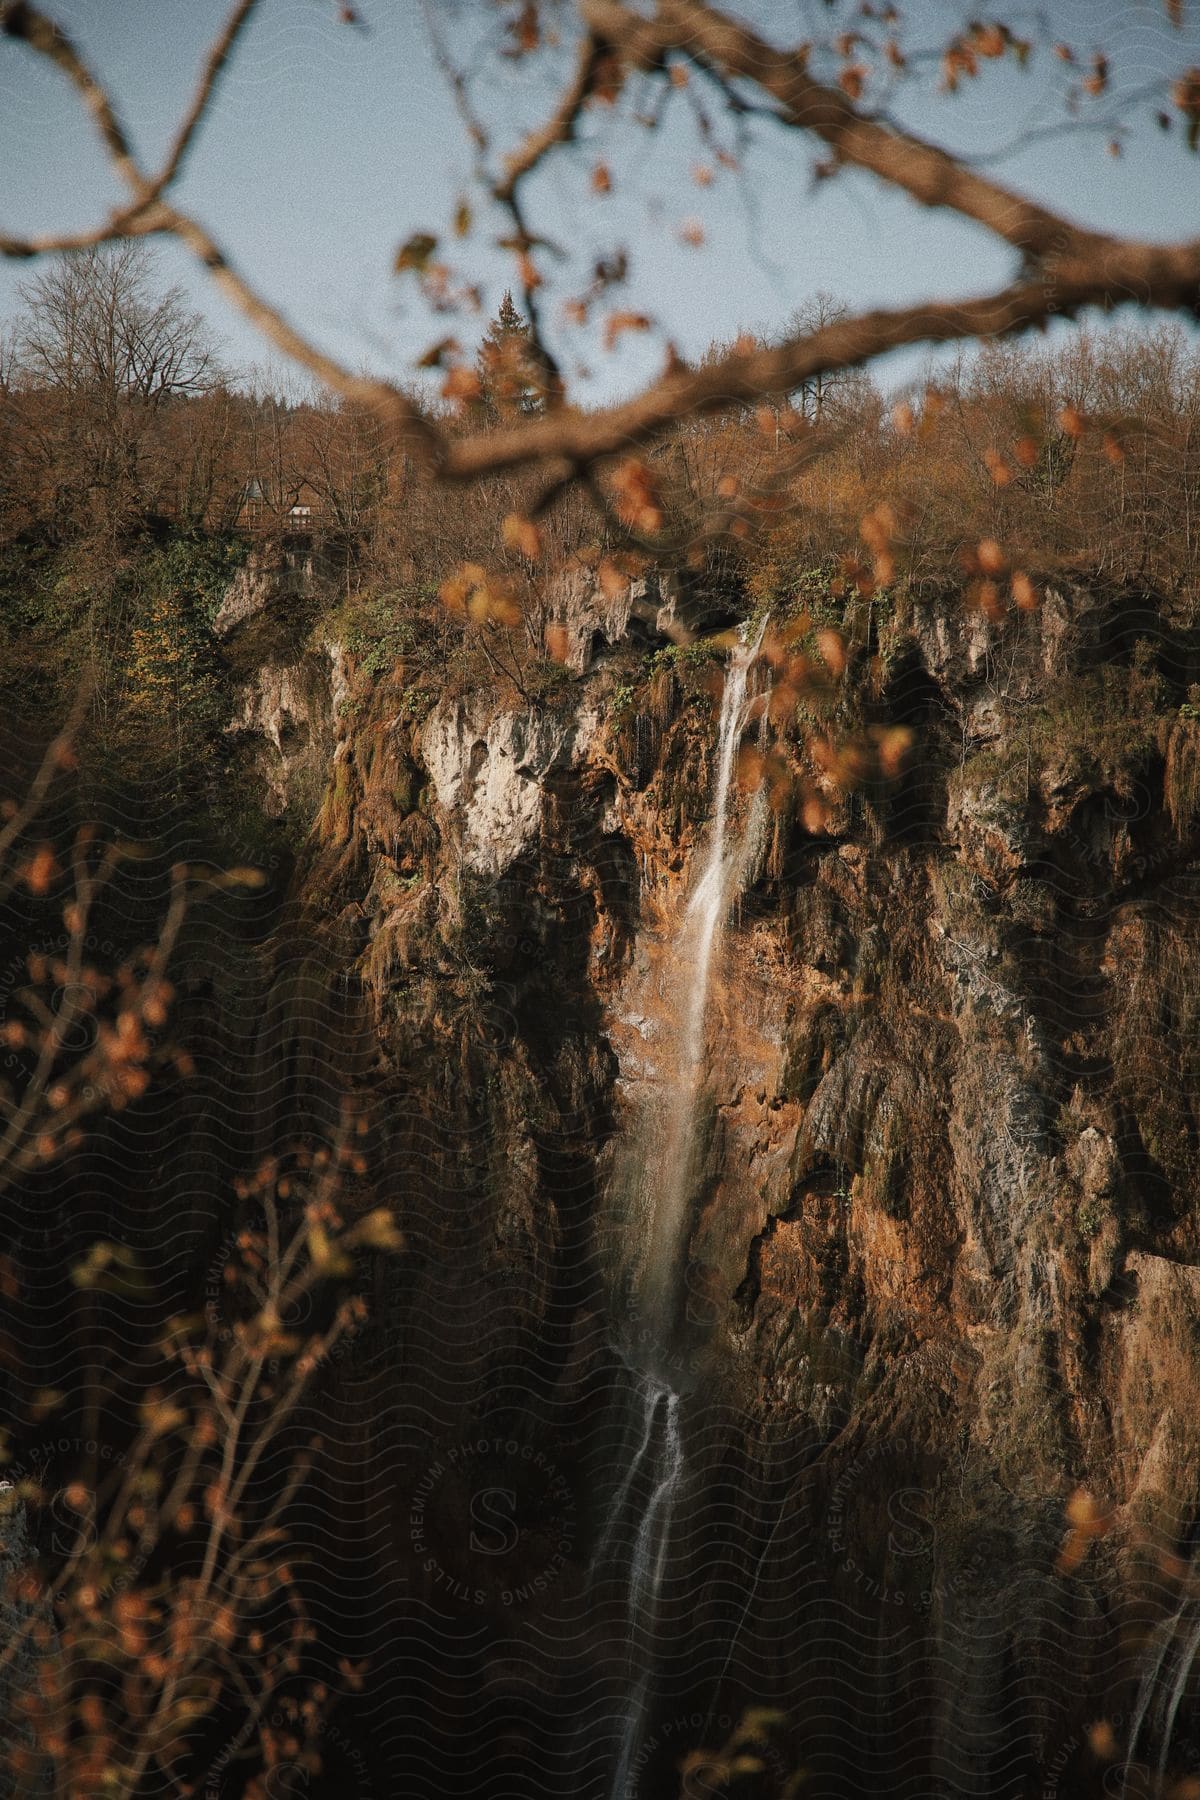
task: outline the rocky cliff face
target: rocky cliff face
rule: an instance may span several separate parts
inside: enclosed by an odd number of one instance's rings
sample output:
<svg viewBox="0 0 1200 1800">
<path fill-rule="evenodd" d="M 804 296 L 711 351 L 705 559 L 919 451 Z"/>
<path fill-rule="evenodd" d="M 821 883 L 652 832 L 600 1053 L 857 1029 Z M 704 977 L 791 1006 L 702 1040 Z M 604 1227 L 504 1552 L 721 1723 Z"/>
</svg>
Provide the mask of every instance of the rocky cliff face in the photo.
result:
<svg viewBox="0 0 1200 1800">
<path fill-rule="evenodd" d="M 1200 1508 L 1200 1240 L 1196 1210 L 1200 720 L 1185 696 L 1199 673 L 1195 635 L 1146 598 L 1077 584 L 1049 592 L 1040 610 L 993 624 L 951 596 L 908 604 L 852 660 L 832 724 L 848 732 L 899 722 L 914 733 L 907 770 L 844 792 L 786 736 L 759 816 L 710 1007 L 702 1166 L 683 1253 L 691 1349 L 683 1418 L 688 1457 L 656 1699 L 629 1792 L 666 1793 L 681 1755 L 723 1742 L 747 1705 L 777 1707 L 784 1723 L 752 1779 L 773 1793 L 800 1767 L 819 1793 L 1091 1793 L 1120 1756 L 1187 1769 L 1192 1536 Z M 550 704 L 515 707 L 494 694 L 459 694 L 413 717 L 402 666 L 364 690 L 342 652 L 250 675 L 238 724 L 280 805 L 299 741 L 328 777 L 299 895 L 305 932 L 281 945 L 259 1053 L 298 1118 L 329 1088 L 331 1017 L 347 1082 L 372 1090 L 371 1182 L 398 1210 L 410 1245 L 351 1367 L 331 1372 L 329 1499 L 367 1601 L 346 1642 L 374 1642 L 373 1679 L 358 1711 L 375 1760 L 431 1794 L 466 1776 L 473 1791 L 599 1791 L 627 1647 L 584 1583 L 628 1449 L 629 1377 L 612 1348 L 611 1312 L 640 1222 L 623 1161 L 635 1121 L 653 1112 L 669 1058 L 675 938 L 708 816 L 721 661 L 631 640 L 598 598 L 579 592 L 559 607 L 575 674 Z M 641 628 L 664 627 L 657 594 Z"/>
</svg>

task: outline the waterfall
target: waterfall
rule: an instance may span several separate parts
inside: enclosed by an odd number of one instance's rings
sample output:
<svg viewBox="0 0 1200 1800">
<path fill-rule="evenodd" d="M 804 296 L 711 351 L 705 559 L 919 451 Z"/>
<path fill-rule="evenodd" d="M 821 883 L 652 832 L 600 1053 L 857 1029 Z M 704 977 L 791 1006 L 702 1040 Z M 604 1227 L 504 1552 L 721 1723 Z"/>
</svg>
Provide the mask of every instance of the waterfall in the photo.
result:
<svg viewBox="0 0 1200 1800">
<path fill-rule="evenodd" d="M 721 703 L 710 828 L 703 859 L 674 947 L 675 979 L 669 983 L 668 1008 L 674 1052 L 665 1105 L 644 1118 L 638 1155 L 645 1249 L 633 1298 L 643 1322 L 637 1349 L 623 1353 L 641 1403 L 640 1422 L 629 1438 L 635 1447 L 614 1493 L 593 1562 L 593 1573 L 619 1569 L 625 1598 L 629 1667 L 610 1800 L 629 1800 L 635 1781 L 633 1765 L 645 1727 L 655 1669 L 655 1646 L 674 1515 L 686 1470 L 678 1375 L 673 1358 L 681 1253 L 688 1210 L 698 1180 L 698 1114 L 706 1069 L 706 1025 L 711 977 L 722 928 L 752 850 L 756 807 L 741 834 L 730 841 L 730 804 L 738 747 L 748 716 L 747 681 L 765 631 L 765 620 L 753 638 L 740 637 L 728 661 Z"/>
<path fill-rule="evenodd" d="M 738 747 L 748 717 L 747 682 L 766 629 L 765 619 L 752 640 L 741 636 L 730 655 L 721 702 L 711 823 L 704 863 L 689 900 L 674 950 L 676 977 L 669 1007 L 676 1033 L 674 1074 L 668 1090 L 665 1115 L 646 1121 L 647 1142 L 642 1148 L 642 1180 L 646 1218 L 645 1253 L 635 1289 L 646 1345 L 665 1351 L 671 1340 L 679 1285 L 679 1248 L 688 1205 L 694 1194 L 697 1175 L 697 1118 L 706 1066 L 706 1019 L 715 952 L 751 848 L 754 809 L 742 835 L 729 842 L 730 799 Z"/>
</svg>

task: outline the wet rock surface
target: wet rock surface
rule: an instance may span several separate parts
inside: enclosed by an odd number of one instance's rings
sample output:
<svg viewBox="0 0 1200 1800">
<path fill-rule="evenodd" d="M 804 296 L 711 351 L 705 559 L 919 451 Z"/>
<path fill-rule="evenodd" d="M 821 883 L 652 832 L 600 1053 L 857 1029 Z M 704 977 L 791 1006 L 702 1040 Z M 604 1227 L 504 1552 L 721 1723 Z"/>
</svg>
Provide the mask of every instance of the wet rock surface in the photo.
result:
<svg viewBox="0 0 1200 1800">
<path fill-rule="evenodd" d="M 644 1792 L 667 1792 L 666 1728 L 681 1755 L 751 1703 L 780 1709 L 788 1769 L 807 1768 L 814 1794 L 1095 1792 L 1087 1726 L 1132 1713 L 1148 1623 L 1179 1598 L 1200 1498 L 1197 1044 L 1200 956 L 1191 726 L 1179 709 L 1194 654 L 1178 632 L 1137 659 L 1118 629 L 1122 602 L 1079 586 L 1000 627 L 950 601 L 914 607 L 886 647 L 918 732 L 909 771 L 881 791 L 850 796 L 815 830 L 783 796 L 727 926 L 710 1004 L 700 1171 L 683 1254 L 698 1351 L 680 1421 L 688 1459 L 664 1604 L 675 1623 L 649 1726 Z M 327 992 L 351 993 L 374 1101 L 372 1182 L 397 1211 L 410 1243 L 351 1368 L 331 1378 L 345 1430 L 331 1454 L 336 1502 L 360 1520 L 350 1564 L 369 1571 L 377 1662 L 358 1711 L 381 1762 L 430 1794 L 484 1762 L 479 1792 L 602 1791 L 613 1643 L 587 1594 L 586 1569 L 626 1445 L 629 1398 L 606 1319 L 636 1219 L 622 1190 L 621 1146 L 666 1079 L 677 929 L 705 839 L 716 726 L 712 683 L 607 638 L 577 597 L 568 699 L 542 709 L 469 694 L 412 722 L 386 700 L 367 718 L 292 700 L 287 670 L 263 679 L 239 726 L 259 739 L 270 793 L 287 793 L 286 716 L 328 717 L 332 784 L 302 882 Z M 476 1506 L 481 1494 L 504 1493 L 515 1546 L 490 1561 Z M 428 1472 L 441 1496 L 437 1543 L 411 1517 Z M 327 996 L 308 994 L 280 1038 L 319 1033 Z M 328 922 L 353 913 L 361 928 L 349 953 Z"/>
</svg>

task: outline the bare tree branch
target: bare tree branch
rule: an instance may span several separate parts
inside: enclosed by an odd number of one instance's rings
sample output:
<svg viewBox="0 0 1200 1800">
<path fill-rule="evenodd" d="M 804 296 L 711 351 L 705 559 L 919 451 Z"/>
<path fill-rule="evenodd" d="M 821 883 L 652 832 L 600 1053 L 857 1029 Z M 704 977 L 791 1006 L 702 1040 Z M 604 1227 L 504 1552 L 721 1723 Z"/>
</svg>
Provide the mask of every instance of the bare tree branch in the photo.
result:
<svg viewBox="0 0 1200 1800">
<path fill-rule="evenodd" d="M 774 347 L 732 353 L 700 368 L 676 367 L 650 388 L 621 405 L 593 413 L 563 411 L 505 431 L 461 439 L 451 446 L 441 470 L 445 477 L 461 481 L 553 457 L 566 457 L 581 467 L 651 440 L 679 419 L 790 392 L 821 373 L 858 366 L 903 346 L 1007 335 L 1059 316 L 1069 317 L 1085 306 L 1111 307 L 1130 300 L 1146 306 L 1195 310 L 1200 292 L 1200 242 L 1174 246 L 1114 244 L 1098 263 L 1055 274 L 1054 280 L 1022 281 L 992 295 L 946 304 L 925 303 L 851 317 Z"/>
<path fill-rule="evenodd" d="M 817 136 L 833 150 L 839 161 L 867 169 L 927 207 L 944 207 L 979 223 L 1030 257 L 1096 252 L 1114 240 L 1072 225 L 1055 213 L 985 177 L 919 136 L 865 116 L 840 89 L 819 83 L 806 72 L 807 50 L 778 51 L 747 27 L 697 0 L 662 0 L 652 20 L 615 0 L 581 0 L 582 15 L 591 30 L 627 59 L 643 67 L 658 67 L 670 50 L 712 64 L 726 76 L 750 80 L 778 101 L 783 121 Z"/>
<path fill-rule="evenodd" d="M 466 78 L 446 50 L 434 9 L 425 1 L 424 9 L 435 56 L 449 85 L 471 141 L 479 153 L 476 175 L 493 200 L 508 212 L 513 226 L 511 245 L 519 256 L 519 283 L 529 330 L 530 348 L 546 403 L 553 407 L 561 405 L 564 393 L 561 370 L 545 339 L 538 296 L 539 279 L 530 257 L 539 240 L 528 226 L 519 194 L 520 183 L 531 174 L 553 147 L 572 140 L 578 120 L 604 65 L 612 60 L 610 52 L 589 35 L 582 39 L 572 80 L 551 117 L 505 159 L 505 176 L 492 181 L 482 160 L 488 146 L 488 135 L 471 106 Z"/>
<path fill-rule="evenodd" d="M 505 159 L 505 177 L 493 187 L 493 197 L 503 205 L 511 203 L 521 182 L 532 173 L 552 148 L 571 141 L 584 107 L 594 89 L 596 77 L 606 54 L 599 40 L 590 33 L 581 41 L 575 72 L 556 109 L 544 125 L 530 134 L 520 146 Z"/>
<path fill-rule="evenodd" d="M 6 35 L 26 42 L 31 48 L 55 64 L 76 88 L 102 139 L 115 170 L 137 196 L 146 185 L 133 155 L 128 139 L 106 90 L 91 73 L 67 36 L 55 22 L 21 0 L 14 0 L 0 11 L 0 25 Z"/>
<path fill-rule="evenodd" d="M 174 182 L 181 170 L 238 38 L 257 5 L 257 0 L 238 0 L 230 14 L 222 31 L 212 46 L 191 104 L 176 134 L 163 169 L 152 186 L 155 197 Z"/>
<path fill-rule="evenodd" d="M 482 158 L 488 148 L 488 135 L 471 102 L 468 76 L 454 61 L 446 45 L 436 7 L 428 0 L 422 0 L 422 12 L 435 60 L 450 90 L 457 111 L 478 158 Z M 477 160 L 476 171 L 482 177 L 481 165 Z"/>
<path fill-rule="evenodd" d="M 181 170 L 240 32 L 257 4 L 257 0 L 239 0 L 212 47 L 188 111 L 180 125 L 162 170 L 133 204 L 116 210 L 103 222 L 87 231 L 22 239 L 0 234 L 0 254 L 10 258 L 26 258 L 93 247 L 116 238 L 150 235 L 162 227 L 146 214 L 151 203 L 174 182 Z M 127 182 L 134 162 L 128 142 L 99 83 L 86 69 L 64 33 L 27 7 L 16 5 L 0 14 L 5 32 L 43 50 L 73 80 L 100 125 L 102 136 L 112 156 L 115 141 L 121 147 L 113 159 L 118 171 Z"/>
<path fill-rule="evenodd" d="M 171 232 L 190 248 L 231 303 L 278 348 L 310 371 L 330 389 L 348 400 L 371 406 L 407 440 L 414 454 L 433 469 L 439 467 L 445 454 L 445 437 L 412 399 L 393 384 L 379 378 L 353 374 L 309 342 L 236 271 L 205 229 L 196 220 L 161 201 L 161 222 L 158 229 Z"/>
<path fill-rule="evenodd" d="M 44 235 L 33 238 L 20 238 L 0 232 L 0 254 L 9 259 L 20 260 L 96 247 L 109 242 L 154 234 L 162 230 L 161 222 L 143 216 L 141 206 L 119 209 L 99 225 L 78 233 Z"/>
<path fill-rule="evenodd" d="M 73 741 L 82 722 L 90 696 L 86 686 L 81 686 L 75 697 L 67 720 L 47 747 L 23 801 L 13 812 L 0 831 L 0 900 L 6 899 L 15 878 L 7 867 L 12 847 L 42 810 L 55 778 L 71 758 Z"/>
</svg>

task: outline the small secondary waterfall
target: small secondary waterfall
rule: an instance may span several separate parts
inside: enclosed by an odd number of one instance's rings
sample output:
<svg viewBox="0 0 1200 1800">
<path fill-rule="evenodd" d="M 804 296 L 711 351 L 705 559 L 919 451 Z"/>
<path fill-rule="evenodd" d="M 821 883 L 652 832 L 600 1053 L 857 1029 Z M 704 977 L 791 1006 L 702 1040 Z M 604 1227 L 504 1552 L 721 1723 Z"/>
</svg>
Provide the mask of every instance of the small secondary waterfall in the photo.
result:
<svg viewBox="0 0 1200 1800">
<path fill-rule="evenodd" d="M 628 1800 L 632 1787 L 632 1765 L 643 1729 L 654 1666 L 654 1641 L 674 1507 L 685 1464 L 679 1416 L 680 1396 L 666 1384 L 649 1375 L 642 1380 L 643 1428 L 639 1446 L 614 1500 L 601 1550 L 611 1550 L 624 1531 L 624 1554 L 628 1562 L 621 1568 L 626 1592 L 630 1678 L 610 1794 L 612 1800 Z"/>
<path fill-rule="evenodd" d="M 672 982 L 673 1065 L 664 1107 L 644 1119 L 638 1160 L 646 1249 L 637 1272 L 632 1300 L 639 1324 L 636 1349 L 627 1345 L 624 1355 L 641 1400 L 641 1418 L 630 1438 L 635 1447 L 612 1500 L 592 1568 L 619 1572 L 625 1599 L 630 1673 L 609 1800 L 631 1800 L 637 1786 L 634 1762 L 646 1724 L 656 1663 L 656 1643 L 673 1519 L 686 1465 L 680 1415 L 679 1375 L 673 1367 L 682 1250 L 688 1211 L 698 1180 L 697 1124 L 706 1068 L 706 1026 L 711 979 L 721 931 L 752 849 L 753 808 L 743 831 L 730 842 L 731 799 L 738 747 L 748 716 L 747 680 L 765 632 L 765 621 L 752 639 L 741 637 L 730 654 L 721 703 L 710 831 L 701 871 L 692 892 L 675 946 L 676 980 Z"/>
<path fill-rule="evenodd" d="M 1185 1597 L 1173 1615 L 1159 1624 L 1152 1640 L 1154 1647 L 1144 1671 L 1134 1712 L 1126 1755 L 1126 1771 L 1135 1767 L 1140 1740 L 1152 1713 L 1156 1714 L 1158 1751 L 1155 1784 L 1151 1792 L 1166 1794 L 1168 1787 L 1168 1770 L 1172 1742 L 1179 1713 L 1200 1649 L 1200 1610 Z M 1158 1693 L 1158 1706 L 1153 1706 Z"/>
</svg>

